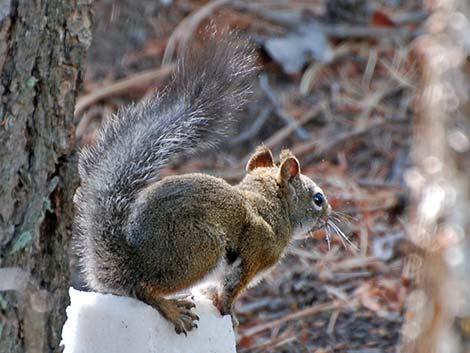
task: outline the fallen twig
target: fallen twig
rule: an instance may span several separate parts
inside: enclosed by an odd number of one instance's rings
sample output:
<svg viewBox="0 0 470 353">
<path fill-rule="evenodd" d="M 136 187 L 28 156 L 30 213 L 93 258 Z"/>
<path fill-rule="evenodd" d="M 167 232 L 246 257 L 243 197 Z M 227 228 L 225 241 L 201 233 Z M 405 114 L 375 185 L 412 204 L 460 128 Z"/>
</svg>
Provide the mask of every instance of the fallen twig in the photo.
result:
<svg viewBox="0 0 470 353">
<path fill-rule="evenodd" d="M 294 131 L 313 119 L 313 118 L 317 116 L 319 112 L 323 111 L 325 106 L 325 102 L 321 102 L 313 108 L 307 112 L 298 120 L 293 120 L 290 124 L 286 126 L 282 129 L 277 132 L 264 142 L 266 146 L 272 149 L 276 147 Z"/>
<path fill-rule="evenodd" d="M 179 50 L 185 47 L 198 25 L 216 9 L 221 6 L 231 1 L 232 0 L 216 0 L 214 1 L 210 1 L 196 11 L 192 13 L 180 22 L 169 38 L 163 57 L 162 62 L 163 65 L 168 65 L 171 61 L 177 45 Z"/>
<path fill-rule="evenodd" d="M 278 116 L 288 125 L 293 124 L 297 124 L 297 121 L 283 109 L 276 95 L 269 85 L 268 79 L 266 75 L 262 75 L 259 80 L 260 86 L 264 93 L 271 103 L 276 114 Z M 306 130 L 299 126 L 295 128 L 296 135 L 303 140 L 309 139 L 310 135 Z"/>
<path fill-rule="evenodd" d="M 123 93 L 132 88 L 153 82 L 157 82 L 159 83 L 168 77 L 172 69 L 171 65 L 163 66 L 153 70 L 146 71 L 118 81 L 106 86 L 101 87 L 86 95 L 79 98 L 76 104 L 74 113 L 75 117 L 80 116 L 83 111 L 91 105 L 105 98 L 115 95 Z"/>
<path fill-rule="evenodd" d="M 81 118 L 75 130 L 75 136 L 77 140 L 81 140 L 82 137 L 90 123 L 93 119 L 94 117 L 99 116 L 103 114 L 103 107 L 102 107 L 98 105 L 89 109 Z"/>
<path fill-rule="evenodd" d="M 265 330 L 274 328 L 288 321 L 299 319 L 303 317 L 310 316 L 322 312 L 337 309 L 342 305 L 337 300 L 324 303 L 318 304 L 312 307 L 307 308 L 293 313 L 288 314 L 279 319 L 273 321 L 252 327 L 241 332 L 240 336 L 251 336 L 256 334 Z"/>
<path fill-rule="evenodd" d="M 307 155 L 306 154 L 317 148 L 317 150 L 309 155 L 303 158 L 303 163 L 307 164 L 322 158 L 335 149 L 341 144 L 346 142 L 351 139 L 364 135 L 375 129 L 391 123 L 400 123 L 404 120 L 390 120 L 386 120 L 376 121 L 368 125 L 349 132 L 345 132 L 338 134 L 333 138 L 329 136 L 318 141 L 307 142 L 298 146 L 291 151 L 297 156 Z"/>
<path fill-rule="evenodd" d="M 231 141 L 232 146 L 248 140 L 254 137 L 259 131 L 272 113 L 272 110 L 269 106 L 268 108 L 264 108 L 249 129 L 245 130 Z"/>
<path fill-rule="evenodd" d="M 297 339 L 297 336 L 295 332 L 290 331 L 283 334 L 278 337 L 270 339 L 266 342 L 262 342 L 257 344 L 244 347 L 240 350 L 240 353 L 247 352 L 253 352 L 254 350 L 274 348 L 274 347 L 278 347 L 285 344 L 295 340 Z"/>
<path fill-rule="evenodd" d="M 405 190 L 405 186 L 395 183 L 389 182 L 382 180 L 378 180 L 364 179 L 365 178 L 357 180 L 357 184 L 362 187 L 371 188 L 379 188 L 392 189 Z"/>
</svg>

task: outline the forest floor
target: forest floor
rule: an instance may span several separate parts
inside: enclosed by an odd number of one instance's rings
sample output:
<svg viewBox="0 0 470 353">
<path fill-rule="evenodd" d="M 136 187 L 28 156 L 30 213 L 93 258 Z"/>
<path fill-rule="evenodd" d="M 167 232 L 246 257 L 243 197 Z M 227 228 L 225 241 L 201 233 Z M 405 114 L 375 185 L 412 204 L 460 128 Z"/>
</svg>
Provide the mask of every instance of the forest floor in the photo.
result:
<svg viewBox="0 0 470 353">
<path fill-rule="evenodd" d="M 95 3 L 96 27 L 83 88 L 78 100 L 76 114 L 78 142 L 83 145 L 93 141 L 95 131 L 103 119 L 122 105 L 140 99 L 156 88 L 161 88 L 168 78 L 169 68 L 161 63 L 167 46 L 198 38 L 196 31 L 210 20 L 217 25 L 237 28 L 258 47 L 260 73 L 252 99 L 243 115 L 236 134 L 217 152 L 175 162 L 165 173 L 172 174 L 201 171 L 221 176 L 234 184 L 243 177 L 247 156 L 262 142 L 272 148 L 277 156 L 282 147 L 289 147 L 300 160 L 303 173 L 313 178 L 325 191 L 333 208 L 345 214 L 339 226 L 353 245 L 342 243 L 340 236 L 333 235 L 329 245 L 324 230 L 295 240 L 283 260 L 262 283 L 248 290 L 235 305 L 240 325 L 238 329 L 238 352 L 298 352 L 321 353 L 338 352 L 359 353 L 394 352 L 400 339 L 407 295 L 413 275 L 409 270 L 411 244 L 406 239 L 408 192 L 405 181 L 410 162 L 413 104 L 418 74 L 417 58 L 413 56 L 413 41 L 422 31 L 426 15 L 420 1 L 383 0 L 379 1 L 356 0 L 274 1 L 149 1 L 99 1 Z M 166 57 L 171 61 L 173 52 Z"/>
</svg>

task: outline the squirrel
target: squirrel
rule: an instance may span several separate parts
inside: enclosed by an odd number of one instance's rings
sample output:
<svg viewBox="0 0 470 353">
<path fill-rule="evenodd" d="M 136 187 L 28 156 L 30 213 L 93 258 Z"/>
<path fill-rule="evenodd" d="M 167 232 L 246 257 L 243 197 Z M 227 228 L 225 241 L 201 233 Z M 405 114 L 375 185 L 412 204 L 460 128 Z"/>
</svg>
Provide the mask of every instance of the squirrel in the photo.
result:
<svg viewBox="0 0 470 353">
<path fill-rule="evenodd" d="M 233 33 L 221 36 L 211 35 L 200 51 L 191 47 L 184 52 L 166 89 L 138 103 L 123 108 L 105 122 L 93 145 L 83 148 L 79 156 L 79 172 L 81 184 L 75 196 L 76 211 L 73 240 L 87 286 L 92 290 L 137 298 L 154 308 L 175 327 L 176 332 L 185 334 L 197 326 L 198 317 L 191 309 L 196 306 L 190 298 L 168 298 L 201 282 L 218 268 L 222 268 L 222 279 L 217 287 L 207 291 L 222 315 L 230 314 L 237 325 L 231 304 L 253 279 L 275 265 L 282 256 L 294 233 L 322 228 L 327 223 L 331 208 L 321 188 L 301 172 L 298 159 L 288 150 L 281 151 L 280 163 L 276 164 L 270 150 L 264 145 L 257 148 L 246 165 L 247 174 L 238 185 L 232 186 L 221 178 L 197 173 L 159 178 L 159 172 L 173 157 L 190 155 L 216 145 L 227 132 L 246 101 L 257 71 L 253 49 L 248 42 Z"/>
</svg>

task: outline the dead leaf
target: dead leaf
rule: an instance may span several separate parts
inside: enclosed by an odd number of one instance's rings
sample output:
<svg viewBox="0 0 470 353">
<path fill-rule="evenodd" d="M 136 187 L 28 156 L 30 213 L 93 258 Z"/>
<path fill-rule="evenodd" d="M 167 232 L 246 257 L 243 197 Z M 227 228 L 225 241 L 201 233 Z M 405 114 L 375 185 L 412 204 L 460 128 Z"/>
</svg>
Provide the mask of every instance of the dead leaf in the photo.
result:
<svg viewBox="0 0 470 353">
<path fill-rule="evenodd" d="M 387 27 L 396 27 L 396 25 L 392 19 L 385 13 L 379 10 L 375 10 L 372 14 L 370 18 L 370 24 L 374 26 Z"/>
<path fill-rule="evenodd" d="M 333 52 L 326 36 L 323 32 L 320 27 L 314 24 L 310 24 L 299 27 L 298 31 L 282 38 L 270 38 L 263 44 L 269 55 L 281 66 L 285 73 L 292 74 L 299 72 L 312 58 L 321 62 L 330 62 L 333 57 Z"/>
</svg>

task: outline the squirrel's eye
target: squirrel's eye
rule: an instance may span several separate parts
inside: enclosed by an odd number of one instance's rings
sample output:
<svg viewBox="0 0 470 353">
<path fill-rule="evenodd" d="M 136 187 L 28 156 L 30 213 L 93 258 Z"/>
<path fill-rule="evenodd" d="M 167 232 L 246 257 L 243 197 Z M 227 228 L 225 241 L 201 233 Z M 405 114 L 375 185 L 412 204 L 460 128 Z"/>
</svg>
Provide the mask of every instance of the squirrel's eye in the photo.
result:
<svg viewBox="0 0 470 353">
<path fill-rule="evenodd" d="M 321 207 L 323 204 L 324 200 L 324 196 L 320 193 L 316 193 L 313 197 L 313 202 L 314 202 L 316 206 Z"/>
</svg>

